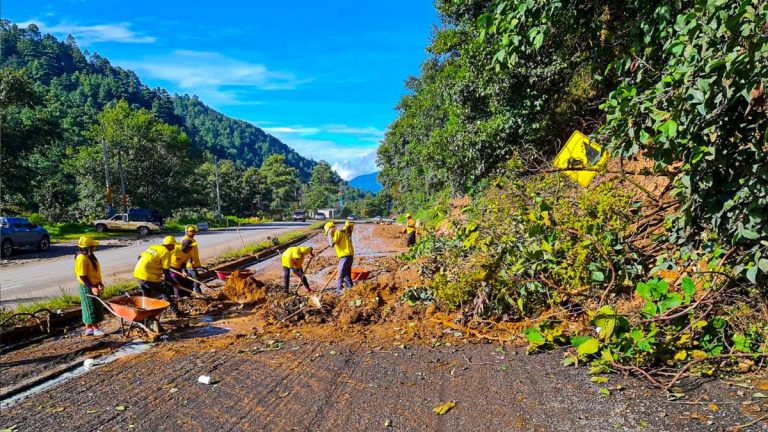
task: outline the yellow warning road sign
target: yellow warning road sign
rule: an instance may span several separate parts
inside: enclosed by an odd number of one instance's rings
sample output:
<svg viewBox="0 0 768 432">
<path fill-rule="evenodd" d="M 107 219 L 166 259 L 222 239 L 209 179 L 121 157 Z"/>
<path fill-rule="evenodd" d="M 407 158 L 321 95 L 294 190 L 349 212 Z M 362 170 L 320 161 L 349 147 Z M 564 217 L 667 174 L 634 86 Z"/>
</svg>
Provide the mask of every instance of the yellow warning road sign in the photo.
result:
<svg viewBox="0 0 768 432">
<path fill-rule="evenodd" d="M 600 146 L 593 142 L 585 135 L 578 131 L 574 132 L 561 150 L 555 158 L 553 163 L 556 168 L 566 170 L 562 172 L 585 188 L 588 186 L 597 173 L 596 170 L 602 167 L 606 164 L 608 157 L 602 150 Z"/>
</svg>

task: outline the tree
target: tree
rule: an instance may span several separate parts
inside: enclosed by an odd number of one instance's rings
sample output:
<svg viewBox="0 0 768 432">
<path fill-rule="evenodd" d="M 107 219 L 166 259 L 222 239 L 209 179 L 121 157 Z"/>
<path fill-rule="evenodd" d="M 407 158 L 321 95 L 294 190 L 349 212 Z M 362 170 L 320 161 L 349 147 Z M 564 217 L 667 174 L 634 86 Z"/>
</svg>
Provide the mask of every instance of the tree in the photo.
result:
<svg viewBox="0 0 768 432">
<path fill-rule="evenodd" d="M 271 199 L 269 207 L 270 213 L 275 216 L 287 214 L 293 205 L 299 201 L 300 181 L 298 171 L 294 168 L 288 166 L 285 162 L 285 156 L 281 155 L 271 155 L 265 161 L 261 168 L 262 173 L 270 190 Z"/>
<path fill-rule="evenodd" d="M 2 129 L 2 152 L 0 152 L 0 164 L 2 168 L 0 176 L 0 202 L 6 204 L 11 203 L 25 207 L 31 199 L 30 193 L 33 187 L 28 180 L 38 174 L 38 167 L 31 163 L 29 157 L 37 151 L 52 145 L 61 137 L 61 131 L 55 119 L 50 116 L 42 105 L 42 99 L 37 93 L 23 70 L 15 70 L 4 68 L 0 70 L 0 129 Z"/>
<path fill-rule="evenodd" d="M 340 177 L 333 171 L 329 163 L 325 161 L 319 161 L 312 170 L 312 174 L 309 182 L 305 187 L 302 196 L 302 204 L 305 209 L 315 209 L 327 207 L 331 205 L 338 194 L 341 181 Z"/>
<path fill-rule="evenodd" d="M 105 140 L 109 149 L 109 163 L 114 184 L 119 185 L 121 158 L 129 206 L 155 208 L 168 215 L 172 209 L 182 207 L 191 201 L 190 196 L 189 178 L 197 161 L 189 155 L 190 141 L 179 128 L 161 123 L 152 113 L 144 109 L 132 110 L 125 101 L 121 101 L 99 113 L 98 123 L 88 131 L 92 144 L 80 153 L 76 163 L 80 190 L 92 194 L 105 182 L 101 159 L 101 139 Z M 86 213 L 97 212 L 99 200 L 98 196 L 89 197 L 81 195 Z M 114 205 L 119 208 L 119 193 L 116 193 Z"/>
</svg>

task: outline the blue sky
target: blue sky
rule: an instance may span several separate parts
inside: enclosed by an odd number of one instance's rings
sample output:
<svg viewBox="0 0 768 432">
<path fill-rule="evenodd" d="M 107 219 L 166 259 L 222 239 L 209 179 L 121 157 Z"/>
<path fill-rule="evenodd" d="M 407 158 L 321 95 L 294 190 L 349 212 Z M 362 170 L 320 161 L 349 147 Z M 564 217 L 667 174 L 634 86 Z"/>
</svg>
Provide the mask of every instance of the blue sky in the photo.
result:
<svg viewBox="0 0 768 432">
<path fill-rule="evenodd" d="M 308 158 L 328 160 L 345 179 L 375 171 L 375 150 L 387 127 L 397 116 L 395 106 L 404 90 L 403 83 L 409 75 L 417 74 L 437 18 L 432 2 L 427 0 L 343 1 L 265 1 L 237 2 L 151 1 L 5 0 L 1 16 L 18 23 L 35 22 L 42 30 L 63 37 L 73 33 L 81 48 L 104 55 L 114 64 L 134 70 L 147 85 L 164 87 L 172 93 L 197 94 L 207 104 L 230 116 L 248 121 L 276 136 Z"/>
</svg>

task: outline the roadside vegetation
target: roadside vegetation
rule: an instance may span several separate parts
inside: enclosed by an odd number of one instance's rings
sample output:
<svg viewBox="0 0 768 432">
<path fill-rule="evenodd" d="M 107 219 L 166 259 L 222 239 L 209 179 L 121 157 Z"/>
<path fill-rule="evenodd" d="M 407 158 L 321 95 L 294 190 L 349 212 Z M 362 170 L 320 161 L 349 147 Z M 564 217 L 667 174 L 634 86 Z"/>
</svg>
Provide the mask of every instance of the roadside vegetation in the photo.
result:
<svg viewBox="0 0 768 432">
<path fill-rule="evenodd" d="M 768 354 L 767 291 L 768 287 L 767 142 L 768 110 L 764 89 L 768 68 L 768 1 L 699 0 L 691 2 L 555 2 L 447 0 L 436 2 L 444 25 L 436 32 L 420 75 L 408 81 L 409 92 L 400 102 L 400 116 L 389 130 L 379 152 L 383 183 L 399 208 L 422 208 L 437 216 L 428 223 L 419 244 L 403 257 L 421 264 L 432 282 L 419 294 L 444 310 L 461 310 L 461 324 L 478 329 L 509 321 L 526 323 L 524 335 L 532 351 L 568 346 L 565 364 L 590 363 L 596 376 L 612 370 L 637 374 L 669 392 L 685 376 L 758 370 Z M 552 167 L 550 161 L 576 128 L 590 135 L 612 158 L 588 190 L 580 188 Z M 609 377 L 595 376 L 598 385 Z"/>
</svg>

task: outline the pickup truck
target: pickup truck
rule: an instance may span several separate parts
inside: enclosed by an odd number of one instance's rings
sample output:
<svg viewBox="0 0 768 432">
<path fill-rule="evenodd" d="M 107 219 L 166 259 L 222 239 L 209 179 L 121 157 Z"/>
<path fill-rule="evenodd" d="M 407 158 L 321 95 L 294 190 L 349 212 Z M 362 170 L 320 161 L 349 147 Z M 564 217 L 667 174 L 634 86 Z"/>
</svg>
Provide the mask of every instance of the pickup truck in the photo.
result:
<svg viewBox="0 0 768 432">
<path fill-rule="evenodd" d="M 161 230 L 160 226 L 152 222 L 142 221 L 130 221 L 128 215 L 117 214 L 109 219 L 96 220 L 92 223 L 97 232 L 103 232 L 108 230 L 117 231 L 133 231 L 137 232 L 141 235 L 147 235 L 153 232 L 158 232 Z"/>
</svg>

